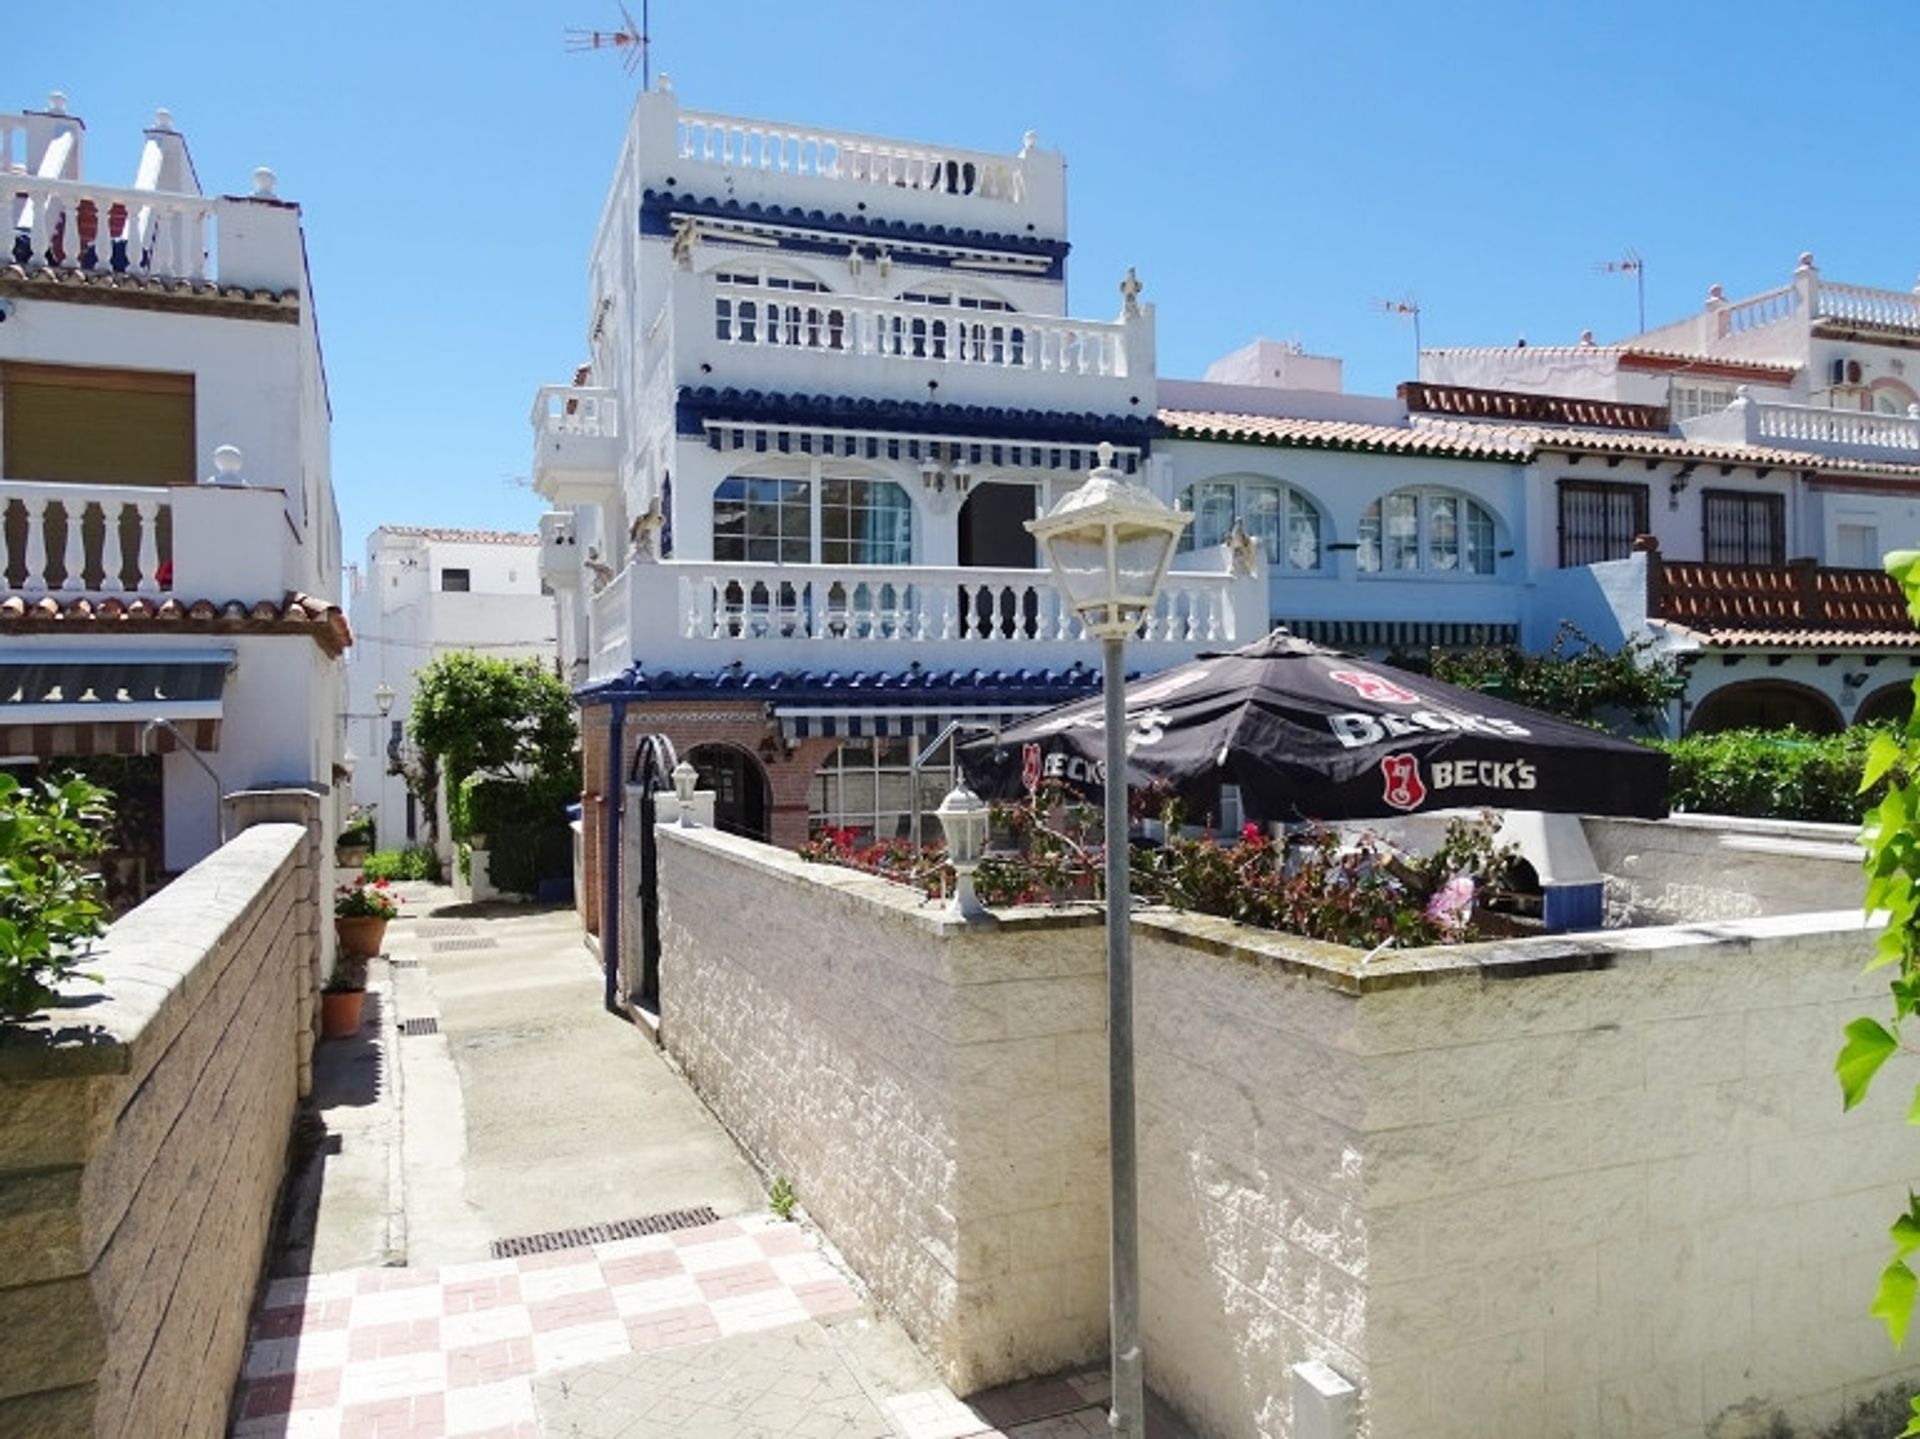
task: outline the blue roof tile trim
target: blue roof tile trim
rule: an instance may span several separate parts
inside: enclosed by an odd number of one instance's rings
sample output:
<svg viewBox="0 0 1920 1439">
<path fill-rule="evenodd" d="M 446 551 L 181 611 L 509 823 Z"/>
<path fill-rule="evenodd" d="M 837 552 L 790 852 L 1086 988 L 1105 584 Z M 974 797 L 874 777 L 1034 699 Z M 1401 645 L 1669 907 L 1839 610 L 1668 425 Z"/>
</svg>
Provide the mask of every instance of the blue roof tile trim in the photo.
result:
<svg viewBox="0 0 1920 1439">
<path fill-rule="evenodd" d="M 878 431 L 929 432 L 970 438 L 1088 444 L 1105 440 L 1147 451 L 1159 424 L 1152 416 L 1103 415 L 1092 412 L 1047 411 L 814 394 L 787 393 L 700 386 L 680 389 L 675 422 L 680 435 L 703 435 L 705 422 L 733 420 L 767 424 L 809 424 Z"/>
<path fill-rule="evenodd" d="M 638 664 L 612 679 L 576 689 L 576 698 L 583 706 L 625 700 L 742 699 L 856 709 L 871 705 L 1011 704 L 1038 705 L 1060 703 L 1097 691 L 1102 684 L 1099 669 L 1078 662 L 1063 668 L 1005 670 L 918 668 L 901 671 L 762 671 L 735 665 L 708 671 L 647 670 Z"/>
<path fill-rule="evenodd" d="M 826 212 L 646 189 L 643 193 L 639 219 L 643 236 L 671 237 L 673 215 L 690 215 L 716 219 L 762 222 L 905 247 L 922 244 L 986 250 L 1047 259 L 1046 279 L 1062 280 L 1070 243 L 1064 240 L 884 219 L 862 213 Z M 781 238 L 781 249 L 844 256 L 847 247 L 844 241 L 811 240 L 799 236 Z M 950 257 L 934 254 L 916 255 L 914 264 L 943 269 L 950 264 Z"/>
</svg>

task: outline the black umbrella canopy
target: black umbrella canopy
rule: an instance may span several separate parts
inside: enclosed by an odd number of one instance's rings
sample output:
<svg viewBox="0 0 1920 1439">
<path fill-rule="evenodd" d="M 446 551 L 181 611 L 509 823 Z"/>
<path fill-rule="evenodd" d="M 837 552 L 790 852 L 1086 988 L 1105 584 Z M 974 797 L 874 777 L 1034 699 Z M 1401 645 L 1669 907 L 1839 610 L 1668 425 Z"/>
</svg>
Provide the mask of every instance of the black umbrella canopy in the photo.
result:
<svg viewBox="0 0 1920 1439">
<path fill-rule="evenodd" d="M 1166 786 L 1197 814 L 1218 814 L 1221 785 L 1237 785 L 1244 814 L 1258 821 L 1366 819 L 1461 806 L 1660 818 L 1667 814 L 1668 758 L 1659 751 L 1515 704 L 1318 646 L 1277 630 L 1259 643 L 1134 680 L 1126 689 L 1128 787 Z M 1017 799 L 1045 777 L 1097 794 L 1104 784 L 1104 709 L 1098 697 L 1052 710 L 960 747 L 959 760 L 970 785 L 985 798 Z"/>
</svg>

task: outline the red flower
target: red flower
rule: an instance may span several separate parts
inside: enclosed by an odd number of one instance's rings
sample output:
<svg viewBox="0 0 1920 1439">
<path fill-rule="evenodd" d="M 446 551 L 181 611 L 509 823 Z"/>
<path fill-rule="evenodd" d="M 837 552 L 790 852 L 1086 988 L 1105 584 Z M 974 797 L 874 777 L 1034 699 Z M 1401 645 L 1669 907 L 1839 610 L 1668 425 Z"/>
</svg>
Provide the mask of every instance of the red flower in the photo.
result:
<svg viewBox="0 0 1920 1439">
<path fill-rule="evenodd" d="M 1251 821 L 1244 824 L 1241 831 L 1241 838 L 1244 843 L 1258 843 L 1263 837 L 1263 832 L 1261 826 Z"/>
</svg>

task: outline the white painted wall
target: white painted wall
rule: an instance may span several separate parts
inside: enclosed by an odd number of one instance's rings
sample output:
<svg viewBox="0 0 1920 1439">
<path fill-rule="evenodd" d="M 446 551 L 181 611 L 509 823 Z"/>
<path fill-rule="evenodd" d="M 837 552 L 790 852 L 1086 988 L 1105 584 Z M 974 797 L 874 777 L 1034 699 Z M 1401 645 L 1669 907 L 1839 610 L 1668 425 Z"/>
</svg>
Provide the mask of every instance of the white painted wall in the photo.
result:
<svg viewBox="0 0 1920 1439">
<path fill-rule="evenodd" d="M 404 727 L 410 718 L 417 671 L 441 654 L 464 650 L 504 659 L 534 659 L 550 667 L 559 659 L 556 597 L 540 593 L 539 548 L 533 537 L 459 538 L 383 526 L 368 537 L 366 570 L 357 575 L 350 616 L 355 635 L 342 720 L 346 746 L 355 756 L 352 790 L 354 804 L 373 806 L 378 846 L 389 849 L 406 844 L 407 791 L 403 777 L 388 774 L 388 749 L 394 723 Z M 471 588 L 465 593 L 441 589 L 448 568 L 468 570 Z M 380 716 L 375 692 L 384 684 L 395 693 L 389 715 Z M 415 838 L 424 838 L 423 819 Z"/>
</svg>

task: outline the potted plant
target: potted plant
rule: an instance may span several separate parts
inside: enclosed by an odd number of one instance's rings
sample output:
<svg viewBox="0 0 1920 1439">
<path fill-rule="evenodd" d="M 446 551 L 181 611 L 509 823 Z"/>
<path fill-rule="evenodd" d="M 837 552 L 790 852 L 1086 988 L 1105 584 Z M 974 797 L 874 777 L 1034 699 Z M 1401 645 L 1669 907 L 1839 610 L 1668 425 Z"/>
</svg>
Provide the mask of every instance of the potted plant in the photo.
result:
<svg viewBox="0 0 1920 1439">
<path fill-rule="evenodd" d="M 400 902 L 385 877 L 370 882 L 362 874 L 352 883 L 337 887 L 335 903 L 336 929 L 339 951 L 342 957 L 364 959 L 381 954 L 387 923 L 398 915 Z"/>
<path fill-rule="evenodd" d="M 336 842 L 336 862 L 343 867 L 357 867 L 364 864 L 373 846 L 375 834 L 371 807 L 354 806 L 349 813 L 346 825 L 342 829 Z"/>
<path fill-rule="evenodd" d="M 352 1037 L 360 1031 L 366 983 L 366 959 L 358 957 L 350 957 L 343 952 L 337 959 L 332 973 L 322 992 L 321 1034 L 323 1038 Z"/>
</svg>

